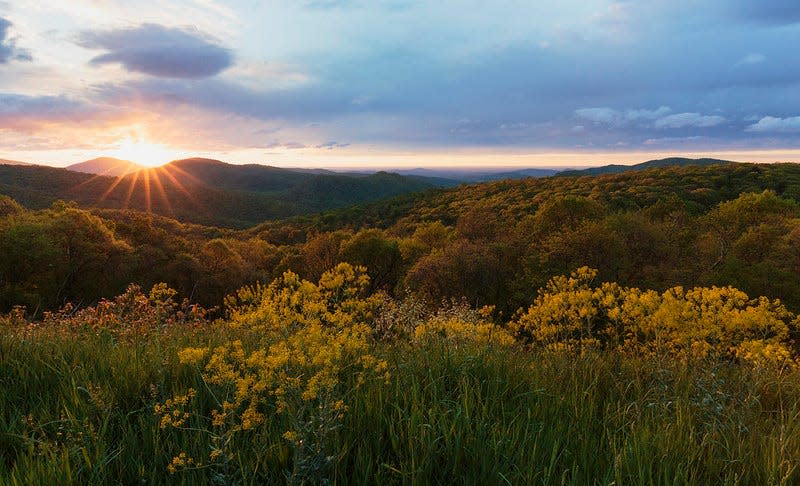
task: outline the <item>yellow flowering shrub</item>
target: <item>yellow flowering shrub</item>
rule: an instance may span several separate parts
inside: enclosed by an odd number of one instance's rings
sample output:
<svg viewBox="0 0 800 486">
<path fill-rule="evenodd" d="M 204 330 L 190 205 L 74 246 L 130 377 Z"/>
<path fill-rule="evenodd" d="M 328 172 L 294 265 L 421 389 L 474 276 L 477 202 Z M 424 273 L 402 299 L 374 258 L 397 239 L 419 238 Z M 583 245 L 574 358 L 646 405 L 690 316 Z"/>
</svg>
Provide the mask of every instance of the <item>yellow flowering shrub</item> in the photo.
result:
<svg viewBox="0 0 800 486">
<path fill-rule="evenodd" d="M 186 348 L 179 352 L 180 362 L 201 367 L 203 380 L 215 394 L 219 406 L 210 414 L 211 425 L 222 449 L 234 434 L 258 427 L 273 413 L 282 414 L 289 419 L 292 428 L 283 435 L 295 450 L 294 475 L 301 479 L 325 467 L 332 458 L 327 450 L 328 435 L 339 425 L 346 410 L 342 381 L 353 375 L 358 385 L 369 374 L 387 378 L 387 363 L 371 355 L 372 318 L 384 299 L 381 295 L 365 296 L 369 281 L 364 268 L 342 263 L 323 275 L 317 284 L 301 279 L 290 271 L 266 287 L 260 286 L 241 289 L 237 295 L 228 299 L 228 324 L 246 341 L 256 345 L 246 345 L 239 339 L 214 348 Z M 168 401 L 160 410 L 162 423 L 173 424 L 167 414 L 173 409 Z M 220 460 L 221 452 L 211 451 L 210 461 Z"/>
<path fill-rule="evenodd" d="M 585 267 L 578 269 L 569 276 L 558 276 L 551 279 L 530 308 L 518 321 L 512 323 L 511 328 L 523 342 L 529 342 L 572 347 L 594 347 L 609 341 L 619 339 L 617 326 L 611 325 L 621 319 L 621 312 L 613 310 L 620 308 L 621 290 L 617 284 L 605 284 L 600 288 L 593 288 L 589 285 L 596 277 L 598 271 Z M 604 310 L 612 310 L 610 317 Z"/>
<path fill-rule="evenodd" d="M 555 349 L 579 349 L 597 347 L 640 353 L 660 352 L 691 358 L 739 359 L 755 363 L 788 364 L 795 355 L 790 338 L 791 330 L 796 328 L 796 318 L 779 302 L 765 298 L 751 299 L 743 292 L 731 287 L 700 287 L 687 290 L 677 286 L 661 293 L 620 286 L 614 282 L 591 286 L 597 271 L 583 266 L 568 277 L 562 276 L 553 278 L 537 297 L 532 306 L 510 326 L 518 339 L 530 344 L 542 345 Z"/>
</svg>

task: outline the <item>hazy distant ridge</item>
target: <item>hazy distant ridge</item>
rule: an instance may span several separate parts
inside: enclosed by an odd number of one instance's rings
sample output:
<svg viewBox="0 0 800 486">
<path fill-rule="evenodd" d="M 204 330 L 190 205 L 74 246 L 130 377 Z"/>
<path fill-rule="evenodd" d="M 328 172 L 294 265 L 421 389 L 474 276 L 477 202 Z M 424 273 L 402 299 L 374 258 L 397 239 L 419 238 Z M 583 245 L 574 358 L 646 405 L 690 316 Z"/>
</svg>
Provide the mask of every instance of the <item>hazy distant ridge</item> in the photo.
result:
<svg viewBox="0 0 800 486">
<path fill-rule="evenodd" d="M 2 159 L 0 159 L 0 165 L 20 165 L 24 166 L 35 165 L 30 163 L 12 160 Z"/>
<path fill-rule="evenodd" d="M 108 157 L 100 157 L 65 167 L 71 171 L 101 175 L 110 176 L 123 176 L 146 168 L 131 161 Z"/>
<path fill-rule="evenodd" d="M 697 159 L 678 157 L 667 158 L 647 161 L 642 163 L 631 165 L 626 165 L 614 164 L 577 170 L 567 170 L 556 173 L 559 176 L 580 176 L 610 174 L 653 168 L 683 166 L 703 166 L 734 163 L 737 162 L 725 160 L 709 158 L 697 158 Z"/>
</svg>

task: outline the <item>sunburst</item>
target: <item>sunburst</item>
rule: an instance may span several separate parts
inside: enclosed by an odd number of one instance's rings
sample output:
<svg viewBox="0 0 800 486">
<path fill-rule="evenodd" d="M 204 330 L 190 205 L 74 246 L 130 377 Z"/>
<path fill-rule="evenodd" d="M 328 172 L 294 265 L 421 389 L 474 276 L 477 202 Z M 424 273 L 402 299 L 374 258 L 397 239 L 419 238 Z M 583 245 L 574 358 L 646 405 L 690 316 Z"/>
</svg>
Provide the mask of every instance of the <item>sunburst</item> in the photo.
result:
<svg viewBox="0 0 800 486">
<path fill-rule="evenodd" d="M 152 213 L 159 204 L 167 215 L 175 217 L 175 205 L 179 201 L 170 201 L 170 193 L 184 197 L 198 210 L 205 210 L 204 206 L 190 188 L 204 186 L 203 182 L 179 167 L 165 162 L 179 157 L 179 153 L 164 146 L 147 142 L 140 139 L 127 138 L 119 143 L 119 149 L 106 154 L 133 162 L 145 167 L 141 170 L 131 170 L 114 178 L 95 204 L 99 206 L 115 192 L 121 190 L 125 194 L 120 209 L 127 209 L 136 205 L 131 203 L 137 194 L 141 196 L 143 204 L 142 210 Z M 98 180 L 104 180 L 105 177 L 97 175 L 81 183 L 73 189 L 77 190 Z"/>
<path fill-rule="evenodd" d="M 178 156 L 177 152 L 163 145 L 148 142 L 142 139 L 128 137 L 122 140 L 119 144 L 119 148 L 109 153 L 111 156 L 122 159 L 131 161 L 146 167 L 156 167 L 162 165 Z"/>
</svg>

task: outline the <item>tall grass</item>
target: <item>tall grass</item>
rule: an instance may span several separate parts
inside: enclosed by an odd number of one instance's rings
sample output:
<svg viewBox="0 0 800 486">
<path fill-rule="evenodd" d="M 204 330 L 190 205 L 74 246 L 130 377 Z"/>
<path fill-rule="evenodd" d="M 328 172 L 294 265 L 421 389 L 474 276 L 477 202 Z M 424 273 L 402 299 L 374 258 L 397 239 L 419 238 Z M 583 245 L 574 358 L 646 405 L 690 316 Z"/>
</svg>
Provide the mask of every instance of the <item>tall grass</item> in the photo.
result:
<svg viewBox="0 0 800 486">
<path fill-rule="evenodd" d="M 388 382 L 343 383 L 349 407 L 342 427 L 330 433 L 335 458 L 330 480 L 345 484 L 399 483 L 539 484 L 797 484 L 800 480 L 800 378 L 794 373 L 717 363 L 689 364 L 658 358 L 637 358 L 616 354 L 557 354 L 481 345 L 457 345 L 440 338 L 423 344 L 392 344 L 377 350 L 389 361 L 392 374 Z M 203 458 L 211 446 L 209 434 L 160 428 L 152 406 L 168 397 L 195 387 L 200 410 L 213 406 L 197 369 L 177 363 L 177 351 L 186 346 L 220 342 L 219 333 L 209 330 L 187 335 L 174 333 L 118 342 L 108 336 L 71 337 L 44 333 L 33 336 L 11 333 L 0 334 L 0 484 L 254 484 L 286 482 L 292 470 L 292 449 L 282 435 L 288 426 L 278 418 L 237 436 L 231 459 L 222 467 L 190 469 L 171 475 L 166 468 L 177 451 Z M 208 429 L 203 416 L 193 417 L 190 427 Z"/>
</svg>

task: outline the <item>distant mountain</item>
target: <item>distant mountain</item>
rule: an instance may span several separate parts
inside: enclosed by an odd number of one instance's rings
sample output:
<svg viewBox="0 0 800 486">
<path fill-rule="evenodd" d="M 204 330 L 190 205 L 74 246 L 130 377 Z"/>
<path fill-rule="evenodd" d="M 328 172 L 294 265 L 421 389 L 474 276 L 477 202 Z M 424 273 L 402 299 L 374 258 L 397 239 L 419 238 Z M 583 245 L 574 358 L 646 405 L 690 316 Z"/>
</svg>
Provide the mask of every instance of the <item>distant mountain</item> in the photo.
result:
<svg viewBox="0 0 800 486">
<path fill-rule="evenodd" d="M 35 165 L 30 163 L 12 160 L 2 159 L 0 159 L 0 165 L 20 165 L 24 166 Z"/>
<path fill-rule="evenodd" d="M 712 165 L 736 163 L 732 161 L 709 158 L 699 158 L 697 159 L 676 157 L 653 160 L 633 165 L 624 165 L 616 164 L 577 170 L 567 170 L 556 173 L 559 176 L 585 176 L 590 175 L 613 174 L 644 169 L 653 168 L 684 166 L 705 166 Z"/>
<path fill-rule="evenodd" d="M 66 169 L 72 171 L 99 175 L 112 176 L 123 176 L 144 169 L 144 167 L 131 161 L 119 159 L 111 157 L 101 157 L 74 164 L 66 167 Z"/>
<path fill-rule="evenodd" d="M 227 227 L 247 227 L 268 220 L 318 212 L 434 188 L 432 184 L 413 178 L 383 172 L 367 175 L 323 174 L 256 165 L 237 166 L 210 159 L 183 159 L 157 168 L 143 169 L 121 177 L 102 176 L 49 167 L 0 165 L 0 192 L 33 209 L 44 208 L 57 199 L 71 200 L 86 208 L 132 209 L 150 212 L 188 222 Z"/>
<path fill-rule="evenodd" d="M 457 185 L 461 183 L 475 183 L 506 179 L 520 179 L 530 177 L 546 177 L 554 175 L 559 171 L 552 169 L 530 168 L 511 170 L 438 169 L 417 168 L 396 170 L 397 173 L 403 175 L 430 178 L 442 187 L 447 187 Z"/>
<path fill-rule="evenodd" d="M 343 204 L 350 204 L 392 196 L 411 191 L 426 189 L 438 185 L 423 178 L 401 176 L 384 172 L 372 173 L 337 173 L 332 171 L 312 169 L 288 169 L 256 164 L 239 165 L 229 164 L 218 160 L 201 158 L 190 158 L 171 162 L 160 168 L 170 173 L 172 177 L 181 183 L 193 185 L 199 184 L 234 191 L 249 191 L 261 193 L 286 194 L 298 201 L 311 201 L 323 199 L 331 202 L 338 201 Z"/>
<path fill-rule="evenodd" d="M 222 189 L 241 191 L 251 191 L 263 193 L 280 192 L 303 183 L 310 178 L 320 175 L 312 172 L 305 173 L 295 170 L 255 164 L 241 165 L 229 164 L 218 160 L 202 158 L 191 158 L 173 161 L 161 167 L 182 184 L 211 186 Z"/>
<path fill-rule="evenodd" d="M 474 178 L 467 180 L 477 182 L 486 182 L 507 179 L 520 179 L 532 177 L 536 178 L 553 176 L 558 173 L 557 169 L 551 169 L 526 168 L 524 169 L 502 172 L 494 172 L 476 175 Z"/>
</svg>

